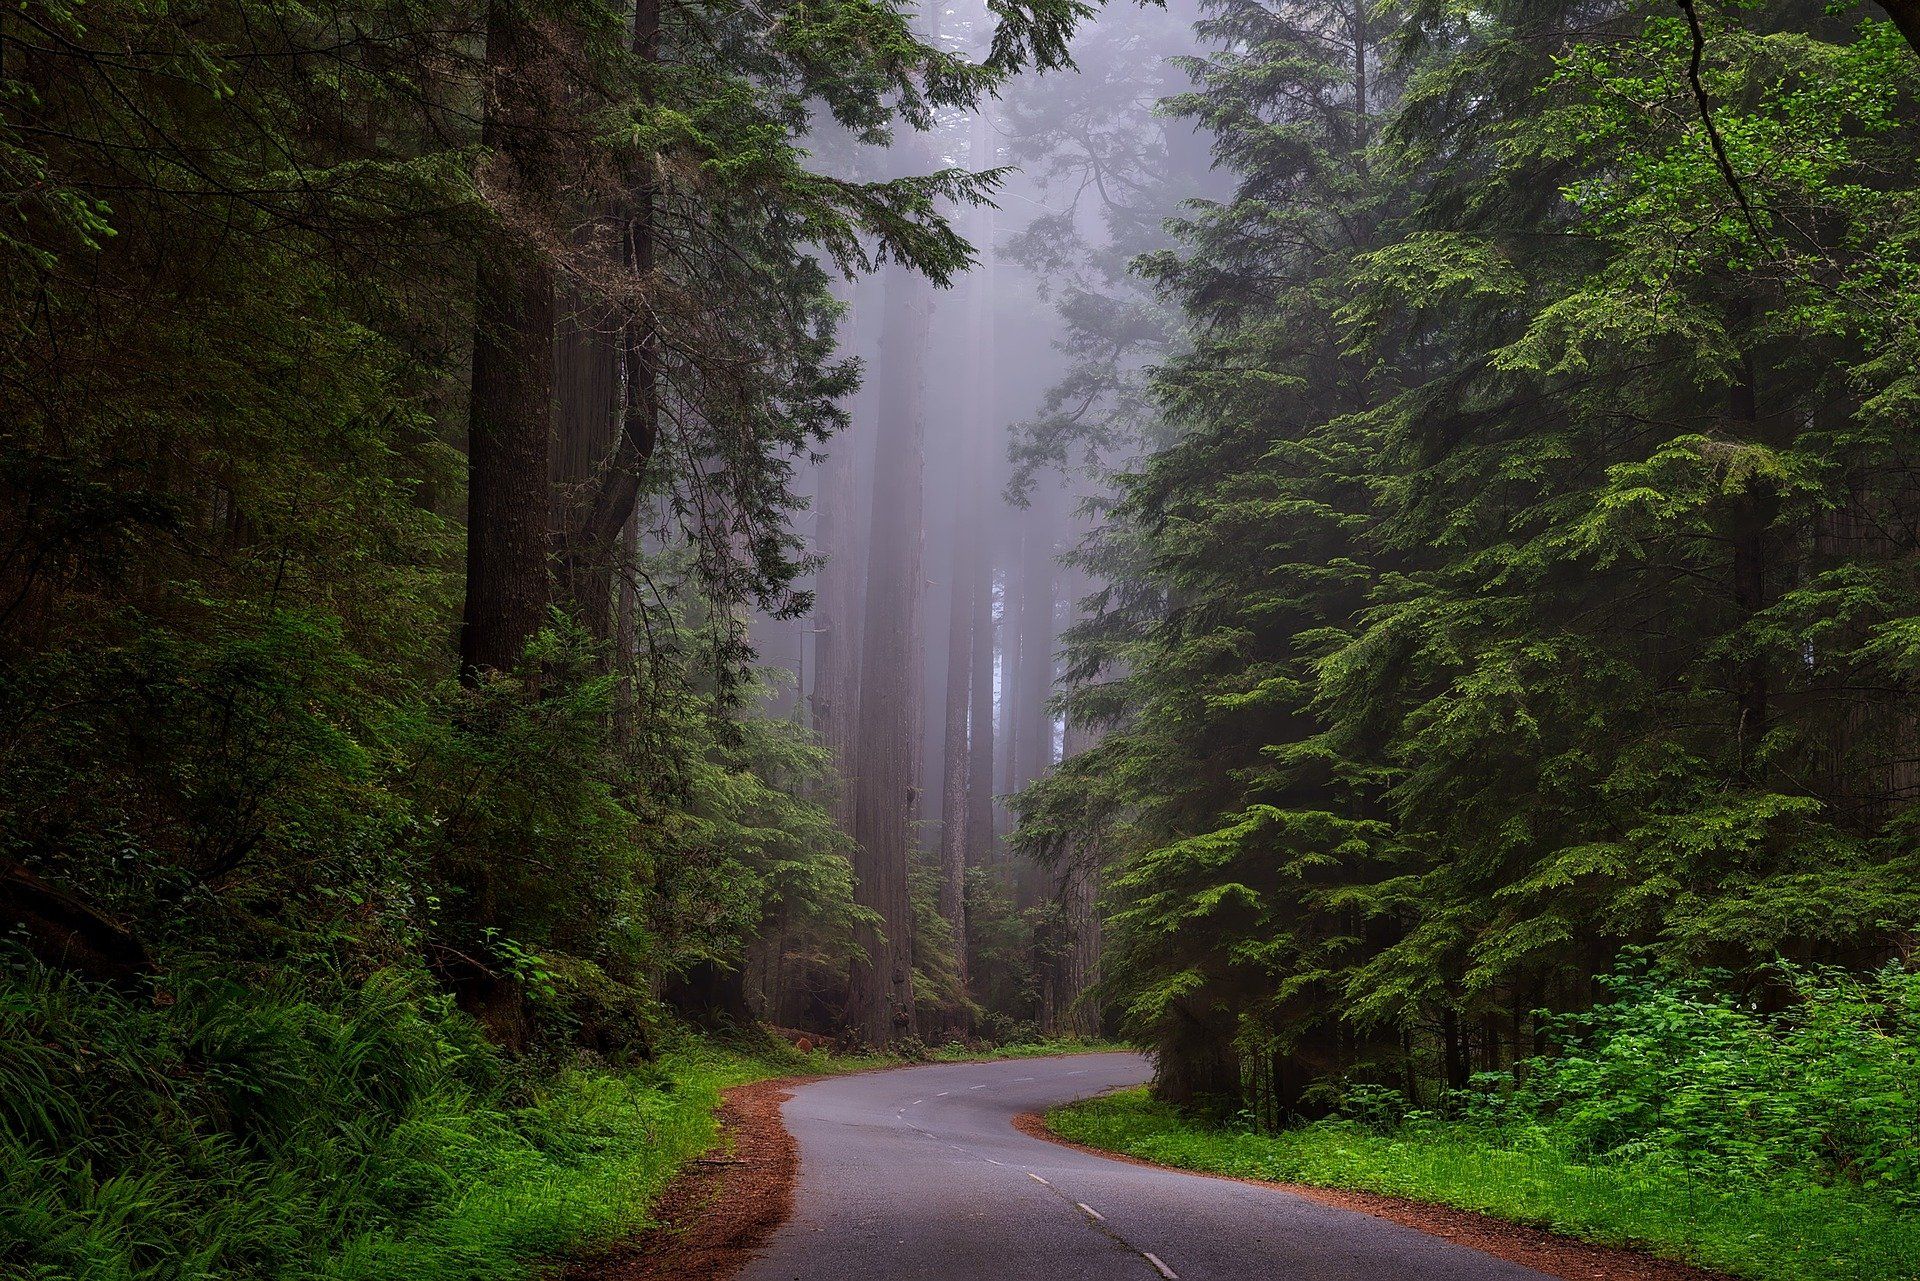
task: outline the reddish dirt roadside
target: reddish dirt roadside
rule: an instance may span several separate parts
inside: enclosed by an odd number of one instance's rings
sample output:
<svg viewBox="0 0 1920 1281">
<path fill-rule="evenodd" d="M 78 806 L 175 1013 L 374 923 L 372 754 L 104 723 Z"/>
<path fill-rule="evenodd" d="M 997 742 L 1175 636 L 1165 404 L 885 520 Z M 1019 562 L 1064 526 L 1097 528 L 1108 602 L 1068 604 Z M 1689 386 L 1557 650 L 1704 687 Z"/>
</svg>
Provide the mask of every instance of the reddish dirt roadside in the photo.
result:
<svg viewBox="0 0 1920 1281">
<path fill-rule="evenodd" d="M 1569 1281 L 1731 1281 L 1719 1274 L 1631 1250 L 1579 1242 L 1537 1227 L 1523 1225 L 1472 1212 L 1390 1196 L 1246 1179 L 1188 1170 L 1206 1177 L 1278 1188 L 1328 1206 L 1363 1213 L 1398 1223 L 1482 1252 Z M 1155 1163 L 1075 1143 L 1052 1132 L 1038 1113 L 1025 1113 L 1015 1118 L 1015 1126 L 1029 1136 L 1130 1164 L 1151 1165 Z"/>
<path fill-rule="evenodd" d="M 655 1211 L 657 1225 L 606 1250 L 572 1262 L 560 1275 L 564 1281 L 728 1281 L 789 1216 L 798 1166 L 797 1147 L 780 1120 L 780 1106 L 794 1087 L 818 1077 L 794 1077 L 751 1083 L 727 1091 L 720 1113 L 722 1142 L 688 1167 L 669 1185 Z"/>
</svg>

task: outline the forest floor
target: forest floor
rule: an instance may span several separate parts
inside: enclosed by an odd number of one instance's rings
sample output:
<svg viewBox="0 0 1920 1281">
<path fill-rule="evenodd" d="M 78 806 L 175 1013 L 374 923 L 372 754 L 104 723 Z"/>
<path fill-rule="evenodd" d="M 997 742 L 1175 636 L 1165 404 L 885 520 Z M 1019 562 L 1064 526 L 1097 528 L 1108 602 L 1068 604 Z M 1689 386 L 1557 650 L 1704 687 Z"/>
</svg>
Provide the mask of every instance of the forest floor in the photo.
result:
<svg viewBox="0 0 1920 1281">
<path fill-rule="evenodd" d="M 1759 1281 L 1910 1281 L 1920 1274 L 1920 1219 L 1845 1190 L 1807 1186 L 1731 1189 L 1666 1171 L 1583 1164 L 1550 1150 L 1514 1150 L 1462 1125 L 1376 1133 L 1351 1125 L 1322 1124 L 1274 1135 L 1198 1124 L 1149 1099 L 1144 1090 L 1130 1090 L 1057 1108 L 1025 1119 L 1023 1128 L 1077 1148 L 1148 1164 L 1279 1186 L 1327 1204 L 1406 1224 L 1555 1276 L 1620 1281 L 1703 1281 L 1724 1275 Z"/>
</svg>

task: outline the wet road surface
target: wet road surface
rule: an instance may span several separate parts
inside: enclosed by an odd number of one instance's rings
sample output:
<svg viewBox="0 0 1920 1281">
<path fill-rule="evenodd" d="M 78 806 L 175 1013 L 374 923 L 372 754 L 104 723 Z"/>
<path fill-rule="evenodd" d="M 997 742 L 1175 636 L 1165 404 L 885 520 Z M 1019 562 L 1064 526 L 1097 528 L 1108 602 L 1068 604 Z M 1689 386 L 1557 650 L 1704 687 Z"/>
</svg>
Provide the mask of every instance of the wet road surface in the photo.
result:
<svg viewBox="0 0 1920 1281">
<path fill-rule="evenodd" d="M 1148 1079 L 1147 1060 L 1123 1053 L 920 1067 L 829 1079 L 798 1088 L 782 1113 L 799 1146 L 800 1174 L 792 1217 L 741 1275 L 743 1281 L 901 1281 L 913 1278 L 1043 1281 L 1549 1281 L 1546 1275 L 1381 1219 L 1319 1204 L 1284 1191 L 1115 1161 L 1026 1136 L 1013 1127 L 1015 1116 Z"/>
</svg>

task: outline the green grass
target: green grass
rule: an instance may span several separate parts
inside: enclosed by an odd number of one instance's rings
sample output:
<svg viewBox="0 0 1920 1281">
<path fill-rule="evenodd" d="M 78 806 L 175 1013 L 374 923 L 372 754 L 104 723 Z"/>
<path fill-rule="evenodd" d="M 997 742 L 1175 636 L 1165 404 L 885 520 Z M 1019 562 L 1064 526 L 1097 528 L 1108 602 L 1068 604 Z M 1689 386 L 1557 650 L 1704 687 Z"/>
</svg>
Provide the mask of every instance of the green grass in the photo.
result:
<svg viewBox="0 0 1920 1281">
<path fill-rule="evenodd" d="M 167 1002 L 148 1002 L 23 966 L 0 970 L 0 1276 L 49 1281 L 505 1281 L 530 1275 L 550 1256 L 589 1247 L 644 1225 L 656 1197 L 682 1164 L 716 1141 L 715 1110 L 726 1087 L 769 1076 L 849 1070 L 890 1061 L 799 1054 L 773 1041 L 732 1049 L 688 1038 L 653 1062 L 625 1069 L 586 1065 L 557 1071 L 504 1061 L 421 975 L 387 971 L 358 981 L 236 983 L 220 975 L 178 976 Z"/>
<path fill-rule="evenodd" d="M 1060 1037 L 1000 1045 L 982 1049 L 971 1048 L 959 1043 L 950 1043 L 934 1048 L 928 1057 L 935 1062 L 964 1062 L 985 1059 L 1020 1059 L 1129 1050 L 1133 1047 L 1119 1043 L 1099 1040 Z"/>
<path fill-rule="evenodd" d="M 650 1208 L 680 1167 L 718 1141 L 717 1111 L 724 1090 L 743 1083 L 792 1073 L 846 1070 L 848 1063 L 821 1055 L 747 1054 L 693 1042 L 638 1072 L 567 1072 L 537 1092 L 533 1104 L 516 1115 L 513 1129 L 475 1151 L 465 1169 L 454 1163 L 445 1168 L 449 1183 L 466 1189 L 433 1218 L 352 1242 L 317 1267 L 313 1275 L 331 1278 L 520 1277 L 531 1273 L 534 1262 L 557 1254 L 586 1249 L 648 1225 Z"/>
<path fill-rule="evenodd" d="M 1911 1281 L 1920 1275 L 1920 1217 L 1857 1190 L 1803 1182 L 1768 1186 L 1721 1186 L 1674 1170 L 1626 1163 L 1586 1164 L 1549 1147 L 1519 1148 L 1497 1133 L 1436 1123 L 1380 1134 L 1349 1124 L 1324 1124 L 1273 1135 L 1195 1124 L 1135 1089 L 1049 1112 L 1048 1124 L 1066 1139 L 1168 1165 L 1236 1176 L 1391 1194 L 1476 1211 L 1605 1244 L 1634 1246 L 1756 1281 Z"/>
</svg>

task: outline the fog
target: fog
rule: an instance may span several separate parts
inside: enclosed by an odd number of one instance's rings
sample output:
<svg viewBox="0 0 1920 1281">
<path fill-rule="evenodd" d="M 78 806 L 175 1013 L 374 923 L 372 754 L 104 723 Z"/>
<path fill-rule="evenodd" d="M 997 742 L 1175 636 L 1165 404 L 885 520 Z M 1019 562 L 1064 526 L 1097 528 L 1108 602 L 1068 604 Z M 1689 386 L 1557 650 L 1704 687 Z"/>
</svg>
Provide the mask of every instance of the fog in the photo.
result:
<svg viewBox="0 0 1920 1281">
<path fill-rule="evenodd" d="M 1139 456 L 1152 430 L 1143 377 L 1174 337 L 1149 288 L 1129 270 L 1134 257 L 1169 245 L 1165 224 L 1186 201 L 1218 194 L 1204 141 L 1187 122 L 1157 113 L 1158 101 L 1188 86 L 1176 58 L 1195 51 L 1192 8 L 1179 2 L 1164 8 L 1113 7 L 1083 28 L 1073 47 L 1075 69 L 1013 80 L 979 113 L 942 115 L 933 131 L 898 136 L 889 148 L 864 147 L 834 129 L 821 129 L 814 146 L 852 177 L 881 178 L 948 167 L 1006 171 L 989 204 L 951 211 L 976 260 L 946 288 L 891 267 L 846 286 L 842 344 L 864 367 L 863 389 L 846 405 L 852 423 L 807 467 L 799 488 L 811 500 L 800 530 L 819 568 L 805 581 L 813 609 L 801 618 L 755 617 L 751 637 L 762 662 L 793 674 L 767 710 L 813 727 L 832 748 L 844 783 L 836 814 L 855 842 L 856 898 L 890 923 L 910 920 L 907 877 L 912 865 L 939 879 L 939 911 L 956 938 L 961 992 L 1054 1030 L 1088 1030 L 1077 998 L 1097 963 L 1094 860 L 1065 849 L 1036 858 L 1012 846 L 1016 794 L 1097 732 L 1063 713 L 1062 633 L 1098 605 L 1103 584 L 1079 559 L 1118 472 Z M 881 1034 L 914 1004 L 911 949 L 884 937 L 870 940 L 871 966 L 856 967 L 853 1018 Z M 1055 934 L 1049 947 L 992 955 L 969 928 L 967 905 Z M 938 14 L 940 41 L 981 58 L 985 7 L 950 6 Z"/>
</svg>

